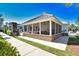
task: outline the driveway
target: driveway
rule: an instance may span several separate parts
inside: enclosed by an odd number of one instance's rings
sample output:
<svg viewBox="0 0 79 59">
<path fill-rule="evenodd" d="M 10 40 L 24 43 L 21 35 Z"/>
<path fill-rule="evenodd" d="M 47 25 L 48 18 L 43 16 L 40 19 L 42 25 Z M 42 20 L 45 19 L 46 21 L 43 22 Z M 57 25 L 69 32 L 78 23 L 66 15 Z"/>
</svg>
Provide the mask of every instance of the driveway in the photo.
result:
<svg viewBox="0 0 79 59">
<path fill-rule="evenodd" d="M 50 53 L 39 48 L 38 48 L 26 43 L 16 39 L 17 38 L 12 37 L 1 32 L 0 31 L 0 35 L 4 38 L 10 43 L 11 43 L 11 45 L 17 48 L 21 55 L 22 56 L 57 56 L 55 55 Z"/>
</svg>

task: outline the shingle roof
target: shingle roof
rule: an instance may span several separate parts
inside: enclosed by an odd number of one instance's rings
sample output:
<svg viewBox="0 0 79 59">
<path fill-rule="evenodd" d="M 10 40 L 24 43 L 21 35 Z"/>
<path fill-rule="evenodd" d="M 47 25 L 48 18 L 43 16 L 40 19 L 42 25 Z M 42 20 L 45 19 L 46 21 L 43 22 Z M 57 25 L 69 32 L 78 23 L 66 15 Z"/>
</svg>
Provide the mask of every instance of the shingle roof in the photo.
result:
<svg viewBox="0 0 79 59">
<path fill-rule="evenodd" d="M 34 21 L 41 19 L 46 19 L 52 17 L 56 18 L 55 22 L 56 21 L 59 21 L 57 22 L 61 23 L 55 16 L 50 14 L 44 13 L 41 15 L 36 17 L 25 22 L 22 24 Z"/>
</svg>

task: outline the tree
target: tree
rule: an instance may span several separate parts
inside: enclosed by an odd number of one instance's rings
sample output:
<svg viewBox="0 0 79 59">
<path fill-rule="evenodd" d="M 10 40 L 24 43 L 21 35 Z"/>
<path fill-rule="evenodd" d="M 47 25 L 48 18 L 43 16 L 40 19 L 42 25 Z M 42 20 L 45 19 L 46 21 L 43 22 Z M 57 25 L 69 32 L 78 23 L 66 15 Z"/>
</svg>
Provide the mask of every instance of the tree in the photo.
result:
<svg viewBox="0 0 79 59">
<path fill-rule="evenodd" d="M 7 33 L 8 29 L 7 25 L 4 25 L 3 30 L 4 33 Z"/>
<path fill-rule="evenodd" d="M 79 17 L 77 17 L 76 23 L 79 27 Z"/>
<path fill-rule="evenodd" d="M 65 6 L 69 7 L 73 5 L 73 3 L 65 3 Z M 77 4 L 75 5 L 79 7 L 79 3 L 75 3 Z"/>
<path fill-rule="evenodd" d="M 69 31 L 74 31 L 75 33 L 76 29 L 76 26 L 74 24 L 70 24 L 72 25 L 69 25 L 68 29 L 69 27 Z"/>
<path fill-rule="evenodd" d="M 69 7 L 72 6 L 72 3 L 65 3 L 65 6 Z"/>
<path fill-rule="evenodd" d="M 78 15 L 76 22 L 74 22 L 78 25 L 76 26 L 77 28 L 75 29 L 79 30 L 79 17 Z"/>
</svg>

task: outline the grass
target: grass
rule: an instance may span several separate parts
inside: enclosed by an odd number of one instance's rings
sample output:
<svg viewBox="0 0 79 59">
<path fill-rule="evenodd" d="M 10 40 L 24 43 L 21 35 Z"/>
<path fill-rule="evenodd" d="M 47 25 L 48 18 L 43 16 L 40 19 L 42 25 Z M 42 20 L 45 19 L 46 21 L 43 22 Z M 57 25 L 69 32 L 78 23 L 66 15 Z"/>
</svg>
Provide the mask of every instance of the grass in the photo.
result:
<svg viewBox="0 0 79 59">
<path fill-rule="evenodd" d="M 27 40 L 24 39 L 19 37 L 15 37 L 15 38 L 24 42 L 32 45 L 39 48 L 51 53 L 59 56 L 74 56 L 76 54 L 72 53 L 71 49 L 67 46 L 67 47 L 66 51 L 64 51 L 54 48 L 47 46 L 34 42 Z"/>
<path fill-rule="evenodd" d="M 3 38 L 2 37 L 1 35 L 0 37 L 0 56 L 19 56 L 20 55 L 16 48 L 17 47 L 10 46 L 12 45 Z"/>
<path fill-rule="evenodd" d="M 70 45 L 79 45 L 79 36 L 74 37 L 76 38 L 70 37 L 68 43 Z"/>
</svg>

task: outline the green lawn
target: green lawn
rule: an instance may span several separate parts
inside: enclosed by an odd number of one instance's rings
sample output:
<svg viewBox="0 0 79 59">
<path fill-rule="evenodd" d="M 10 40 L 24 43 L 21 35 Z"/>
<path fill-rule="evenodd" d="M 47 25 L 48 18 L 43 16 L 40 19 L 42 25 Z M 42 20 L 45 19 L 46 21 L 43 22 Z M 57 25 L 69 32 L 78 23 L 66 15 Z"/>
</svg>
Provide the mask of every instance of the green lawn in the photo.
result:
<svg viewBox="0 0 79 59">
<path fill-rule="evenodd" d="M 68 43 L 69 44 L 71 45 L 72 44 L 76 45 L 75 44 L 79 45 L 79 36 L 74 37 L 76 38 L 70 37 Z"/>
<path fill-rule="evenodd" d="M 24 39 L 19 37 L 15 37 L 15 38 L 24 42 L 32 45 L 39 48 L 49 52 L 56 55 L 61 56 L 72 56 L 77 55 L 73 53 L 69 47 L 68 45 L 66 51 L 64 51 L 54 48 L 47 46 L 34 42 L 27 40 Z"/>
<path fill-rule="evenodd" d="M 2 37 L 1 35 L 0 37 L 0 56 L 19 56 L 20 55 L 16 48 L 12 46 L 10 46 L 12 45 L 8 42 L 3 38 Z"/>
</svg>

